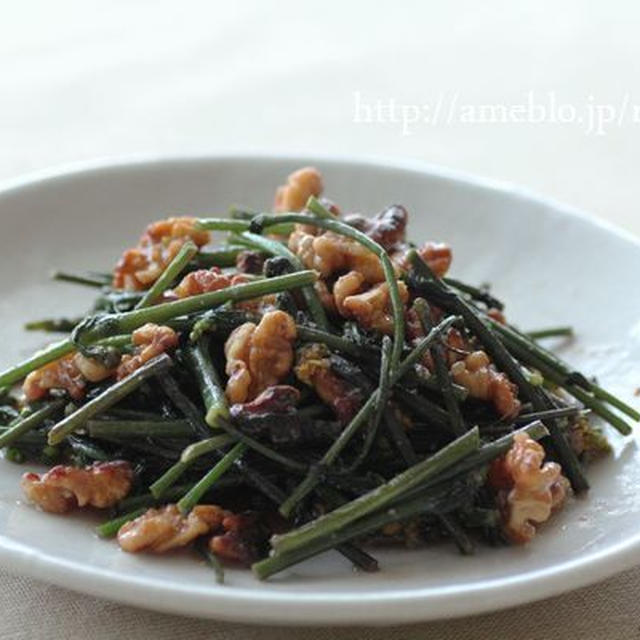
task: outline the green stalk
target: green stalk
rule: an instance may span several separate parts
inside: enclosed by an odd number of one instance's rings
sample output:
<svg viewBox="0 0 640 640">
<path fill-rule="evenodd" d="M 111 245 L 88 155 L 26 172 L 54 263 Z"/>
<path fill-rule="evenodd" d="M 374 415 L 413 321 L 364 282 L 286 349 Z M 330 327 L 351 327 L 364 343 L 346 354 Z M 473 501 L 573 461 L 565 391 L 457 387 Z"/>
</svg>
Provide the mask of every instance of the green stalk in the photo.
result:
<svg viewBox="0 0 640 640">
<path fill-rule="evenodd" d="M 431 374 L 424 366 L 420 369 L 417 369 L 415 382 L 416 386 L 435 392 L 443 393 L 442 392 L 437 375 Z M 451 388 L 455 398 L 460 402 L 464 402 L 468 397 L 468 390 L 464 387 L 451 382 Z"/>
<path fill-rule="evenodd" d="M 462 316 L 466 325 L 477 337 L 491 357 L 498 368 L 505 372 L 526 399 L 531 402 L 535 411 L 541 411 L 554 408 L 542 390 L 529 382 L 521 367 L 504 345 L 487 326 L 479 311 L 454 292 L 443 282 L 435 277 L 429 267 L 414 249 L 408 251 L 408 259 L 415 273 L 422 281 L 417 285 L 425 287 L 438 298 L 438 305 Z M 576 493 L 587 490 L 589 485 L 579 460 L 570 445 L 563 431 L 555 420 L 549 420 L 550 435 L 566 474 Z"/>
<path fill-rule="evenodd" d="M 81 318 L 47 318 L 25 323 L 24 329 L 28 331 L 58 332 L 63 333 L 67 333 L 73 330 L 78 323 L 83 319 Z"/>
<path fill-rule="evenodd" d="M 297 335 L 300 340 L 304 342 L 317 342 L 325 344 L 331 349 L 354 357 L 360 360 L 364 357 L 368 359 L 379 358 L 380 354 L 378 349 L 373 347 L 363 347 L 351 341 L 336 335 L 311 327 L 303 325 L 297 325 Z"/>
<path fill-rule="evenodd" d="M 337 531 L 318 537 L 310 543 L 286 552 L 277 553 L 251 566 L 258 578 L 263 579 L 341 543 L 358 538 L 379 530 L 387 524 L 394 522 L 401 522 L 425 513 L 434 512 L 441 516 L 445 512 L 451 512 L 458 508 L 459 497 L 451 486 L 472 469 L 479 467 L 504 454 L 512 446 L 514 434 L 510 434 L 481 448 L 427 483 L 418 485 L 399 501 L 360 519 Z M 537 440 L 548 435 L 548 431 L 539 421 L 516 432 L 526 432 L 532 438 Z M 466 493 L 463 486 L 462 494 L 463 500 Z"/>
<path fill-rule="evenodd" d="M 245 219 L 211 218 L 198 220 L 196 223 L 195 228 L 199 230 L 205 230 L 226 231 L 238 234 L 249 230 L 250 225 L 250 221 Z"/>
<path fill-rule="evenodd" d="M 242 219 L 210 218 L 200 219 L 196 224 L 196 229 L 215 231 L 226 231 L 237 234 L 250 230 L 250 220 L 258 214 L 246 214 Z M 271 229 L 271 233 L 275 235 L 288 236 L 293 230 L 294 225 L 290 223 L 284 223 L 282 224 L 275 224 Z"/>
<path fill-rule="evenodd" d="M 109 284 L 102 279 L 97 277 L 92 277 L 88 275 L 80 275 L 59 271 L 55 271 L 50 275 L 53 280 L 97 288 L 101 288 L 107 284 Z"/>
<path fill-rule="evenodd" d="M 438 516 L 440 521 L 448 532 L 458 548 L 461 554 L 466 555 L 473 555 L 475 551 L 474 545 L 473 543 L 453 514 L 450 515 L 442 514 Z"/>
<path fill-rule="evenodd" d="M 150 492 L 154 498 L 159 499 L 165 495 L 166 493 L 188 469 L 191 463 L 180 460 L 174 464 L 161 476 L 153 483 L 149 487 Z"/>
<path fill-rule="evenodd" d="M 157 499 L 163 497 L 167 492 L 186 471 L 197 458 L 210 452 L 217 451 L 235 440 L 226 434 L 222 434 L 190 445 L 183 450 L 181 454 L 180 460 L 173 465 L 149 487 L 151 494 Z"/>
<path fill-rule="evenodd" d="M 237 429 L 226 419 L 221 419 L 219 422 L 220 427 L 237 440 L 269 459 L 295 472 L 304 473 L 308 470 L 308 466 L 298 462 L 280 453 L 261 443 Z"/>
<path fill-rule="evenodd" d="M 239 253 L 246 249 L 242 246 L 229 246 L 219 248 L 206 252 L 201 251 L 194 257 L 193 261 L 198 268 L 204 268 L 217 267 L 222 268 L 235 266 L 237 257 Z"/>
<path fill-rule="evenodd" d="M 551 418 L 559 418 L 576 416 L 584 411 L 578 406 L 571 406 L 557 409 L 552 409 L 544 411 L 528 413 L 529 414 L 522 414 L 517 417 L 514 422 L 518 424 L 527 423 L 536 420 L 543 420 Z"/>
<path fill-rule="evenodd" d="M 33 371 L 53 361 L 63 357 L 75 351 L 75 347 L 69 338 L 49 345 L 26 360 L 1 373 L 0 374 L 0 386 L 11 385 L 21 380 Z"/>
<path fill-rule="evenodd" d="M 409 492 L 407 498 L 437 483 L 443 483 L 477 468 L 487 464 L 496 458 L 506 453 L 513 444 L 515 435 L 519 433 L 525 433 L 532 439 L 537 441 L 549 435 L 549 430 L 539 421 L 535 421 L 524 427 L 484 445 L 478 450 L 446 470 L 435 478 L 422 483 Z"/>
<path fill-rule="evenodd" d="M 205 421 L 200 408 L 187 396 L 181 390 L 178 384 L 171 374 L 169 373 L 158 377 L 158 381 L 163 390 L 175 407 L 181 411 L 190 424 L 193 433 L 202 438 L 207 438 L 210 432 L 210 428 Z"/>
<path fill-rule="evenodd" d="M 545 379 L 562 388 L 584 405 L 602 418 L 622 434 L 626 436 L 632 434 L 632 427 L 619 416 L 614 413 L 595 397 L 577 385 L 567 384 L 566 377 L 564 376 L 535 354 L 504 334 L 503 338 L 511 350 L 524 362 L 533 368 L 538 369 Z"/>
<path fill-rule="evenodd" d="M 339 530 L 358 519 L 374 511 L 381 509 L 407 492 L 417 485 L 435 477 L 442 472 L 478 449 L 480 443 L 478 429 L 475 427 L 431 456 L 396 476 L 391 480 L 358 498 L 288 533 L 273 536 L 271 541 L 274 552 L 279 553 L 291 550 Z"/>
<path fill-rule="evenodd" d="M 77 453 L 84 457 L 94 460 L 105 461 L 112 459 L 112 456 L 96 445 L 96 443 L 77 436 L 71 436 L 67 439 L 67 443 L 74 453 Z"/>
<path fill-rule="evenodd" d="M 556 327 L 526 332 L 528 337 L 533 340 L 537 340 L 554 337 L 573 337 L 574 333 L 572 326 L 562 326 L 560 327 Z"/>
<path fill-rule="evenodd" d="M 364 442 L 354 461 L 349 467 L 347 472 L 351 473 L 357 469 L 366 458 L 370 451 L 377 434 L 382 417 L 390 395 L 390 374 L 388 364 L 391 354 L 391 341 L 388 336 L 384 336 L 382 342 L 382 352 L 376 402 L 372 412 Z"/>
<path fill-rule="evenodd" d="M 451 429 L 455 436 L 461 436 L 466 430 L 463 418 L 458 401 L 454 393 L 453 389 L 451 376 L 446 361 L 446 357 L 444 347 L 439 343 L 434 343 L 429 350 L 432 357 L 436 374 L 448 413 L 448 418 Z M 428 303 L 423 298 L 417 298 L 414 302 L 414 307 L 418 314 L 419 320 L 425 332 L 430 331 L 433 327 Z"/>
<path fill-rule="evenodd" d="M 189 421 L 185 419 L 179 420 L 108 420 L 88 420 L 87 429 L 90 436 L 94 438 L 105 436 L 123 439 L 146 437 L 157 438 L 188 438 L 193 437 L 193 429 Z"/>
<path fill-rule="evenodd" d="M 253 572 L 260 579 L 264 579 L 286 568 L 318 554 L 335 546 L 380 530 L 387 524 L 405 521 L 426 513 L 442 514 L 456 509 L 467 500 L 472 488 L 479 484 L 479 479 L 475 478 L 470 481 L 456 483 L 453 487 L 441 484 L 410 500 L 405 500 L 391 507 L 379 510 L 360 519 L 339 530 L 320 536 L 309 542 L 287 551 L 273 553 L 267 558 L 252 565 Z"/>
<path fill-rule="evenodd" d="M 12 385 L 26 377 L 30 373 L 35 370 L 69 354 L 75 351 L 76 348 L 71 339 L 66 339 L 49 345 L 26 360 L 0 373 L 0 388 L 8 385 Z M 115 335 L 100 341 L 101 346 L 118 348 L 130 343 L 131 339 L 130 335 Z"/>
<path fill-rule="evenodd" d="M 199 457 L 213 451 L 217 451 L 237 440 L 235 437 L 227 434 L 221 434 L 192 444 L 185 448 L 182 453 L 179 461 L 186 464 L 189 464 Z"/>
<path fill-rule="evenodd" d="M 195 483 L 188 483 L 181 485 L 175 485 L 167 489 L 160 497 L 156 498 L 152 493 L 141 494 L 127 498 L 118 503 L 116 507 L 118 512 L 124 512 L 143 507 L 147 508 L 160 506 L 167 503 L 180 499 Z M 217 487 L 223 486 L 227 487 L 236 486 L 241 482 L 232 476 L 227 476 L 218 480 Z"/>
<path fill-rule="evenodd" d="M 96 528 L 97 535 L 102 538 L 110 538 L 115 537 L 122 526 L 140 516 L 148 510 L 145 506 L 103 523 Z"/>
<path fill-rule="evenodd" d="M 104 314 L 88 318 L 77 327 L 72 338 L 76 342 L 89 344 L 103 337 L 120 333 L 129 333 L 148 322 L 162 324 L 179 316 L 201 312 L 230 301 L 237 302 L 273 293 L 299 288 L 313 283 L 316 277 L 313 271 L 304 271 L 239 285 L 170 302 L 156 305 L 152 307 L 114 314 Z M 0 376 L 0 385 L 5 384 L 3 376 Z"/>
<path fill-rule="evenodd" d="M 224 584 L 224 569 L 222 565 L 215 554 L 209 549 L 207 540 L 201 538 L 195 542 L 195 547 L 196 549 L 208 565 L 213 569 L 217 585 L 218 584 Z"/>
<path fill-rule="evenodd" d="M 115 404 L 134 391 L 146 380 L 169 368 L 172 363 L 171 358 L 164 353 L 146 363 L 127 377 L 115 383 L 98 396 L 88 402 L 58 423 L 51 429 L 48 435 L 48 443 L 52 446 L 63 441 L 65 437 L 84 425 L 87 421 Z"/>
<path fill-rule="evenodd" d="M 385 425 L 388 433 L 403 459 L 408 466 L 412 466 L 418 462 L 418 457 L 404 428 L 395 414 L 393 406 L 387 406 L 385 410 Z"/>
<path fill-rule="evenodd" d="M 29 432 L 22 434 L 18 439 L 13 441 L 18 446 L 23 445 L 30 446 L 34 446 L 38 445 L 42 447 L 46 446 L 46 434 L 41 431 L 29 431 Z M 13 422 L 10 426 L 0 427 L 0 436 L 6 433 L 11 429 L 13 424 L 17 424 L 17 422 Z"/>
<path fill-rule="evenodd" d="M 209 349 L 209 336 L 204 335 L 194 344 L 189 344 L 184 350 L 188 364 L 195 376 L 206 411 L 205 422 L 213 429 L 219 428 L 219 420 L 229 417 L 229 412 L 226 397 L 218 375 L 211 360 Z"/>
<path fill-rule="evenodd" d="M 404 386 L 399 386 L 395 389 L 394 393 L 398 400 L 418 416 L 425 419 L 426 422 L 439 426 L 444 429 L 451 428 L 451 422 L 450 417 L 446 410 L 441 407 L 424 396 L 408 390 Z"/>
<path fill-rule="evenodd" d="M 237 327 L 247 322 L 258 323 L 263 315 L 230 308 L 229 302 L 219 307 L 201 314 L 191 328 L 189 339 L 192 342 L 196 342 L 203 334 L 208 333 L 226 332 L 227 334 Z"/>
<path fill-rule="evenodd" d="M 46 420 L 62 410 L 66 402 L 63 398 L 50 403 L 22 419 L 18 418 L 18 421 L 13 424 L 5 431 L 0 436 L 0 448 L 8 446 L 32 430 L 40 425 Z"/>
<path fill-rule="evenodd" d="M 167 266 L 163 272 L 148 291 L 144 295 L 136 305 L 134 309 L 142 309 L 151 306 L 172 284 L 187 266 L 192 259 L 198 252 L 198 248 L 190 239 L 182 245 L 178 252 Z"/>
<path fill-rule="evenodd" d="M 305 270 L 305 267 L 298 257 L 292 252 L 281 242 L 252 233 L 246 232 L 240 236 L 246 240 L 254 247 L 264 252 L 269 254 L 286 258 L 289 262 L 294 270 L 299 272 Z M 327 330 L 329 326 L 326 314 L 323 306 L 313 286 L 303 287 L 302 292 L 308 309 L 314 322 L 320 329 Z"/>
<path fill-rule="evenodd" d="M 640 421 L 640 412 L 630 406 L 589 380 L 583 375 L 571 370 L 568 364 L 552 353 L 542 347 L 514 328 L 500 324 L 488 318 L 493 329 L 503 335 L 508 337 L 512 343 L 517 343 L 524 350 L 529 351 L 542 361 L 568 384 L 581 387 L 590 392 L 596 397 L 610 404 L 635 421 Z"/>
<path fill-rule="evenodd" d="M 178 501 L 177 505 L 182 514 L 186 514 L 196 505 L 204 494 L 209 491 L 218 478 L 220 478 L 233 464 L 238 459 L 246 452 L 246 446 L 244 443 L 237 443 L 199 482 L 182 498 Z"/>
<path fill-rule="evenodd" d="M 446 284 L 469 296 L 472 300 L 481 302 L 490 308 L 494 308 L 500 311 L 504 310 L 504 305 L 501 301 L 494 297 L 487 291 L 485 289 L 479 288 L 449 277 L 442 278 Z"/>
<path fill-rule="evenodd" d="M 280 507 L 280 512 L 283 516 L 288 517 L 298 502 L 311 492 L 319 481 L 322 469 L 331 465 L 361 426 L 368 420 L 375 407 L 378 400 L 378 389 L 367 400 L 356 415 L 343 431 L 330 448 L 326 452 L 318 464 L 311 468 L 307 476 L 294 490 Z M 419 343 L 391 374 L 390 382 L 391 389 L 403 376 L 407 374 L 422 357 L 434 340 L 457 321 L 457 317 L 452 316 L 443 320 L 427 335 Z"/>
</svg>

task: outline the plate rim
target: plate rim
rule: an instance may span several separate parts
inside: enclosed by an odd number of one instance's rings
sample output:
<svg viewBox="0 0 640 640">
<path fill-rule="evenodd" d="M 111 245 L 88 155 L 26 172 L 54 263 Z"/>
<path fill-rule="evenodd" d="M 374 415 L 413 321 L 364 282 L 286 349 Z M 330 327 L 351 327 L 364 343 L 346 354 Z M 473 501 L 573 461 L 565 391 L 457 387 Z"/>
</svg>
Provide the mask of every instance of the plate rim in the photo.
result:
<svg viewBox="0 0 640 640">
<path fill-rule="evenodd" d="M 599 581 L 640 563 L 640 533 L 604 550 L 557 566 L 516 576 L 476 582 L 460 586 L 399 589 L 392 593 L 302 593 L 273 591 L 234 587 L 230 589 L 213 584 L 206 588 L 194 588 L 179 582 L 171 586 L 149 578 L 128 576 L 44 554 L 7 538 L 0 531 L 0 565 L 14 573 L 28 576 L 88 594 L 149 609 L 246 623 L 291 625 L 362 624 L 376 625 L 414 622 L 475 614 L 532 602 Z M 213 153 L 166 155 L 158 154 L 141 154 L 105 157 L 55 166 L 0 181 L 0 198 L 61 181 L 72 181 L 83 176 L 118 170 L 154 169 L 162 166 L 228 162 L 285 162 L 309 164 L 313 162 L 397 170 L 426 175 L 453 184 L 460 184 L 550 208 L 560 215 L 578 219 L 631 244 L 640 251 L 640 239 L 631 233 L 580 209 L 511 183 L 477 176 L 419 160 L 348 154 L 312 154 L 224 151 Z M 283 608 L 287 608 L 287 619 L 281 617 Z M 75 584 L 79 576 L 83 583 Z"/>
</svg>

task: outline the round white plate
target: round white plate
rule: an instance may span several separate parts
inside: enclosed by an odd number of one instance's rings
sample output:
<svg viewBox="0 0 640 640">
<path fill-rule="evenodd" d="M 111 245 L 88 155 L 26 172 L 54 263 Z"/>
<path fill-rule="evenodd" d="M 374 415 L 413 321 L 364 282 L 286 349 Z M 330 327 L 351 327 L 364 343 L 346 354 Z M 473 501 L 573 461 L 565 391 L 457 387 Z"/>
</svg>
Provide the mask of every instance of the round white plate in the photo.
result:
<svg viewBox="0 0 640 640">
<path fill-rule="evenodd" d="M 375 574 L 358 573 L 332 551 L 261 584 L 248 571 L 229 570 L 225 586 L 216 585 L 210 570 L 190 556 L 154 557 L 122 553 L 114 542 L 99 540 L 92 531 L 96 520 L 86 516 L 58 517 L 41 513 L 20 501 L 19 476 L 27 467 L 0 460 L 0 563 L 8 569 L 99 596 L 158 610 L 249 622 L 328 624 L 333 623 L 398 623 L 474 613 L 543 598 L 608 576 L 640 561 L 640 471 L 636 441 L 610 432 L 616 455 L 591 469 L 592 489 L 587 497 L 573 502 L 527 547 L 479 550 L 474 557 L 460 557 L 452 546 L 416 551 L 376 551 L 382 570 Z M 523 192 L 419 165 L 396 165 L 350 160 L 316 159 L 326 178 L 327 195 L 346 209 L 372 213 L 391 203 L 403 203 L 411 214 L 411 238 L 449 241 L 454 249 L 454 275 L 476 283 L 491 281 L 495 293 L 508 301 L 508 316 L 524 328 L 572 323 L 578 336 L 571 344 L 558 343 L 566 359 L 600 378 L 606 387 L 638 406 L 634 391 L 640 384 L 640 245 L 631 238 L 563 206 Z M 51 269 L 108 269 L 148 222 L 171 214 L 220 215 L 233 203 L 258 208 L 270 206 L 274 189 L 290 171 L 311 159 L 230 156 L 104 164 L 40 176 L 8 185 L 0 194 L 0 257 L 0 316 L 2 323 L 0 366 L 4 368 L 43 344 L 44 337 L 21 331 L 23 320 L 84 311 L 92 292 L 46 280 Z"/>
</svg>

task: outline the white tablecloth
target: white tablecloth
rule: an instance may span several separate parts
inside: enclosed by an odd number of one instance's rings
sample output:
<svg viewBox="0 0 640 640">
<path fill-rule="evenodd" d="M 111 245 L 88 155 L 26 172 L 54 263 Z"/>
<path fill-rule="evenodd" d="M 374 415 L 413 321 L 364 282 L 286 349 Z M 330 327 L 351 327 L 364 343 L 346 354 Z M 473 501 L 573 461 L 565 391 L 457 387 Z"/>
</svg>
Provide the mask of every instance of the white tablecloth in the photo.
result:
<svg viewBox="0 0 640 640">
<path fill-rule="evenodd" d="M 358 154 L 418 158 L 495 178 L 516 182 L 584 208 L 639 234 L 640 87 L 638 78 L 640 6 L 631 2 L 607 2 L 594 7 L 580 1 L 493 2 L 307 2 L 245 3 L 57 0 L 52 2 L 22 0 L 4 5 L 0 34 L 0 181 L 49 166 L 107 156 L 199 153 L 226 150 Z M 329 638 L 461 638 L 640 638 L 640 571 L 636 570 L 597 586 L 515 610 L 470 619 L 386 630 L 317 630 L 304 633 L 309 640 Z M 176 618 L 120 606 L 0 573 L 0 638 L 220 638 L 282 638 L 284 631 Z"/>
</svg>

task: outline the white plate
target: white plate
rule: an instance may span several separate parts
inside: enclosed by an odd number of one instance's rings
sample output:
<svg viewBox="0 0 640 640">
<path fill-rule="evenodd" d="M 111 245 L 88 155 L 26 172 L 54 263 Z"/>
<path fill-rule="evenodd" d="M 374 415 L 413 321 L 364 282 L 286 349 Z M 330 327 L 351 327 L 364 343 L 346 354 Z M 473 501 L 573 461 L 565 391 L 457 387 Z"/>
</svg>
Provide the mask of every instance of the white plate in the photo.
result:
<svg viewBox="0 0 640 640">
<path fill-rule="evenodd" d="M 530 546 L 505 549 L 482 549 L 473 557 L 460 557 L 451 546 L 419 551 L 375 551 L 382 564 L 379 574 L 355 573 L 338 554 L 329 552 L 265 583 L 257 582 L 249 571 L 228 571 L 227 585 L 217 587 L 209 570 L 191 557 L 150 557 L 123 554 L 115 543 L 98 539 L 93 532 L 94 521 L 81 516 L 59 517 L 43 514 L 20 502 L 19 477 L 25 468 L 0 460 L 0 563 L 9 569 L 85 592 L 145 607 L 185 614 L 254 622 L 327 624 L 334 623 L 397 623 L 473 613 L 526 602 L 572 589 L 630 567 L 640 559 L 640 469 L 636 441 L 612 434 L 616 457 L 591 469 L 592 491 L 560 514 Z M 577 329 L 577 340 L 562 350 L 570 361 L 599 377 L 608 388 L 638 406 L 632 391 L 640 385 L 640 246 L 633 239 L 562 206 L 516 190 L 417 165 L 394 166 L 358 161 L 325 159 L 314 162 L 325 174 L 328 194 L 343 207 L 373 213 L 392 202 L 404 203 L 412 215 L 412 238 L 450 241 L 455 250 L 453 274 L 472 282 L 492 281 L 495 293 L 507 300 L 509 317 L 527 328 L 569 323 Z M 1 236 L 0 309 L 3 330 L 0 364 L 3 368 L 42 344 L 42 336 L 26 335 L 20 328 L 25 319 L 83 311 L 91 292 L 46 281 L 51 268 L 108 268 L 149 221 L 171 214 L 207 215 L 223 213 L 231 203 L 264 208 L 287 173 L 310 159 L 251 157 L 222 157 L 107 164 L 41 176 L 10 185 L 0 193 Z"/>
</svg>

